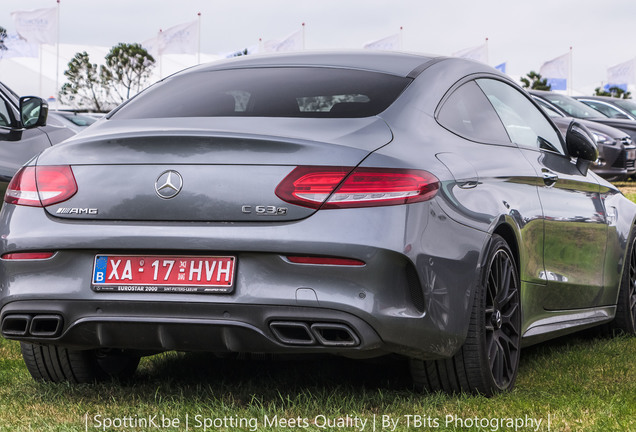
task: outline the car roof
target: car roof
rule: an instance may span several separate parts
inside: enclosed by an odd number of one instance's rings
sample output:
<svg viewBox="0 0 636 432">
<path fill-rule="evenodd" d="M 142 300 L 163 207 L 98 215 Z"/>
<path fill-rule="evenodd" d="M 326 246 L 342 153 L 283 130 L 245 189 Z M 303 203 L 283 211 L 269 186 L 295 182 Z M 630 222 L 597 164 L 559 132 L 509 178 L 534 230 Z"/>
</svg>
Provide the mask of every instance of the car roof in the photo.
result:
<svg viewBox="0 0 636 432">
<path fill-rule="evenodd" d="M 528 93 L 539 96 L 542 96 L 556 93 L 549 91 L 537 90 L 527 89 Z"/>
<path fill-rule="evenodd" d="M 603 101 L 611 103 L 615 101 L 617 99 L 612 97 L 604 96 L 573 96 L 573 98 L 578 99 L 583 99 L 594 100 Z"/>
<path fill-rule="evenodd" d="M 332 67 L 358 69 L 378 72 L 401 76 L 416 76 L 423 68 L 427 64 L 443 57 L 428 55 L 392 52 L 352 50 L 350 51 L 325 51 L 273 54 L 242 56 L 231 59 L 219 61 L 189 69 L 189 71 L 208 71 L 229 69 L 263 67 Z"/>
</svg>

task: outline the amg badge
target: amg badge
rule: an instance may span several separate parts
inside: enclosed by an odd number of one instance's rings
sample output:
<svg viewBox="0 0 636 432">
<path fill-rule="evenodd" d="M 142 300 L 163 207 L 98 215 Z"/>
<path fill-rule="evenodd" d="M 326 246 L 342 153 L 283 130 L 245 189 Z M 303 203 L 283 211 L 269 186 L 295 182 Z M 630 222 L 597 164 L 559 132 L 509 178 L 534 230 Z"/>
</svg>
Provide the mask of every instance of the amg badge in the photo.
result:
<svg viewBox="0 0 636 432">
<path fill-rule="evenodd" d="M 98 209 L 94 208 L 58 208 L 56 212 L 56 214 L 74 214 L 81 215 L 85 214 L 90 215 L 94 215 L 98 214 Z"/>
</svg>

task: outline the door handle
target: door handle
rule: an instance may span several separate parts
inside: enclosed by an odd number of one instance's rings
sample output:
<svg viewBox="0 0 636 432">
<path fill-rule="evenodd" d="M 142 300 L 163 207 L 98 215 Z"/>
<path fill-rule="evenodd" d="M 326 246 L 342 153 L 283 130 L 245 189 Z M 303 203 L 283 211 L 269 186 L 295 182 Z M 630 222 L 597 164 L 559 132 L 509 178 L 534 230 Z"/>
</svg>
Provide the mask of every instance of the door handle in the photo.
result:
<svg viewBox="0 0 636 432">
<path fill-rule="evenodd" d="M 557 174 L 551 171 L 544 169 L 543 171 L 542 169 L 542 174 L 544 183 L 548 186 L 552 186 L 553 185 L 557 182 L 559 178 Z"/>
</svg>

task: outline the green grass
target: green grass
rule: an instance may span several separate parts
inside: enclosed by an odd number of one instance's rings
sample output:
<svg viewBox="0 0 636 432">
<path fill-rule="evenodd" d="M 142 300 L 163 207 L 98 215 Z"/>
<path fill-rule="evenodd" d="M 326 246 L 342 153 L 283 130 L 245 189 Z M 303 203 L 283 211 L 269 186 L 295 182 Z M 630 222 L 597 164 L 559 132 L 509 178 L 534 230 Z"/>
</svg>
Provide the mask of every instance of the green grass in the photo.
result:
<svg viewBox="0 0 636 432">
<path fill-rule="evenodd" d="M 614 183 L 621 191 L 627 198 L 634 202 L 636 202 L 636 182 L 632 181 L 624 181 L 622 182 L 616 182 Z"/>
<path fill-rule="evenodd" d="M 510 393 L 489 398 L 471 396 L 423 395 L 412 391 L 406 362 L 399 360 L 377 363 L 334 358 L 254 359 L 221 359 L 206 355 L 168 353 L 144 359 L 134 379 L 129 382 L 113 382 L 91 385 L 43 384 L 34 382 L 24 367 L 17 342 L 0 340 L 0 431 L 170 431 L 185 430 L 186 415 L 190 431 L 204 431 L 204 419 L 225 427 L 208 426 L 207 430 L 282 431 L 319 430 L 356 431 L 366 422 L 365 431 L 371 431 L 375 415 L 377 431 L 391 429 L 382 427 L 382 418 L 397 422 L 396 431 L 417 430 L 493 430 L 496 424 L 483 428 L 446 424 L 446 415 L 464 419 L 530 418 L 542 421 L 540 428 L 521 428 L 516 430 L 547 430 L 548 417 L 552 431 L 636 431 L 636 338 L 595 339 L 578 336 L 560 339 L 524 350 L 516 389 Z M 180 421 L 180 428 L 130 427 L 106 427 L 112 422 L 153 418 L 160 426 L 162 416 Z M 360 419 L 357 427 L 331 426 L 324 422 L 345 421 L 347 416 Z M 282 426 L 281 421 L 298 421 L 307 427 L 291 428 Z M 502 431 L 516 429 L 500 427 Z"/>
</svg>

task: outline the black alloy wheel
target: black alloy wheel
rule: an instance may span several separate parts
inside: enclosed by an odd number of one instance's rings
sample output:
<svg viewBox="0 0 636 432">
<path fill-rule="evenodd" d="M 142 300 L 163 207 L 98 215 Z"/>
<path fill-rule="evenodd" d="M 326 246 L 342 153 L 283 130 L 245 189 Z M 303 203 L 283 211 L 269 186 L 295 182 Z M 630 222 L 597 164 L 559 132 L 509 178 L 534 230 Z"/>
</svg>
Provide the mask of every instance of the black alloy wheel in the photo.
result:
<svg viewBox="0 0 636 432">
<path fill-rule="evenodd" d="M 502 248 L 496 251 L 491 262 L 488 276 L 485 315 L 486 347 L 490 369 L 494 382 L 499 389 L 506 390 L 515 379 L 518 367 L 520 346 L 520 312 L 519 289 L 514 262 L 508 251 Z"/>
</svg>

